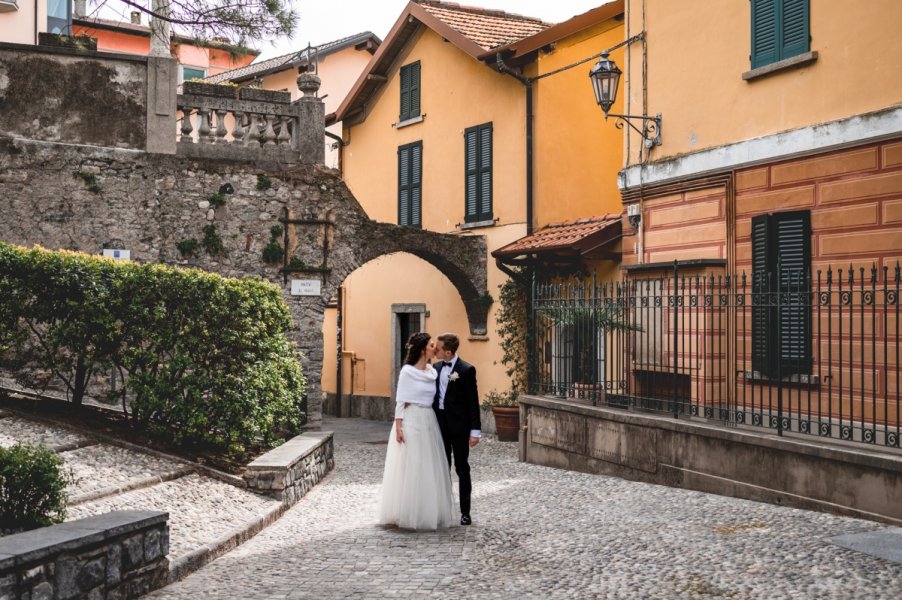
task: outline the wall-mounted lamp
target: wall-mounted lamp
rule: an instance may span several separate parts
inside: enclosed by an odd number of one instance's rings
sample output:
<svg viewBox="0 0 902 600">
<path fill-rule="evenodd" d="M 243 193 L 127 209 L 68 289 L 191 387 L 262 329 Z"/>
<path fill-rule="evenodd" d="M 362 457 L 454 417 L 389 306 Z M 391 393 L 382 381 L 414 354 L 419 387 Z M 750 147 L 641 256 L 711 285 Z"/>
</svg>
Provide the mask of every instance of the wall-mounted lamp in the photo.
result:
<svg viewBox="0 0 902 600">
<path fill-rule="evenodd" d="M 614 117 L 618 119 L 614 126 L 622 130 L 624 121 L 644 138 L 647 149 L 661 144 L 661 116 L 659 112 L 655 117 L 615 114 L 608 114 L 615 101 L 622 72 L 613 61 L 608 58 L 609 53 L 605 52 L 591 70 L 589 74 L 594 90 L 596 101 L 605 113 L 605 118 Z M 641 129 L 632 123 L 632 119 L 643 121 Z"/>
</svg>

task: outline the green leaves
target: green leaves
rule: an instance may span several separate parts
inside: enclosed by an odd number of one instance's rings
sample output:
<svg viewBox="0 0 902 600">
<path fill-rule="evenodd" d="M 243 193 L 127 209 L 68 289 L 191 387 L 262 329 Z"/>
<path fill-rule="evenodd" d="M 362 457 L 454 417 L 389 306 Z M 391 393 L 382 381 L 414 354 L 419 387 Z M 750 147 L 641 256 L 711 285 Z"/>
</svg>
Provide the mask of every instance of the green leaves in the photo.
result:
<svg viewBox="0 0 902 600">
<path fill-rule="evenodd" d="M 7 448 L 0 447 L 0 530 L 11 531 L 27 530 L 62 522 L 65 518 L 68 499 L 66 488 L 75 480 L 70 471 L 64 468 L 63 460 L 56 454 L 45 447 L 26 444 L 17 444 Z"/>
<path fill-rule="evenodd" d="M 63 382 L 75 403 L 88 394 L 102 396 L 93 375 L 102 370 L 117 369 L 126 384 L 116 393 L 135 422 L 177 445 L 209 447 L 228 454 L 240 453 L 249 448 L 269 445 L 298 432 L 303 416 L 301 408 L 306 386 L 295 348 L 285 335 L 291 324 L 289 313 L 278 288 L 259 279 L 230 279 L 198 270 L 115 261 L 67 252 L 51 252 L 38 248 L 26 250 L 0 243 L 0 360 L 16 365 L 25 385 L 33 385 L 43 372 L 43 384 Z"/>
</svg>

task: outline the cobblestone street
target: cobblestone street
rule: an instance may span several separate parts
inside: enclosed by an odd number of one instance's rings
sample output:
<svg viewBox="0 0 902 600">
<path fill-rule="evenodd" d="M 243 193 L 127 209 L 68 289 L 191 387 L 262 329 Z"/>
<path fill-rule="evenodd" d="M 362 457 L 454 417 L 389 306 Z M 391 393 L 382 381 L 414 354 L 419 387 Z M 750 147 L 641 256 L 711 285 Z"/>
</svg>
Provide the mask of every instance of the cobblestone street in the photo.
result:
<svg viewBox="0 0 902 600">
<path fill-rule="evenodd" d="M 327 421 L 323 429 L 336 431 L 336 470 L 277 522 L 245 544 L 182 581 L 156 593 L 153 598 L 284 598 L 307 599 L 416 597 L 453 598 L 761 598 L 897 599 L 902 593 L 902 565 L 834 545 L 826 538 L 887 528 L 877 523 L 646 484 L 517 463 L 516 445 L 487 440 L 477 447 L 470 461 L 474 470 L 474 525 L 436 533 L 413 533 L 377 527 L 374 517 L 388 430 L 384 424 L 347 419 Z"/>
</svg>

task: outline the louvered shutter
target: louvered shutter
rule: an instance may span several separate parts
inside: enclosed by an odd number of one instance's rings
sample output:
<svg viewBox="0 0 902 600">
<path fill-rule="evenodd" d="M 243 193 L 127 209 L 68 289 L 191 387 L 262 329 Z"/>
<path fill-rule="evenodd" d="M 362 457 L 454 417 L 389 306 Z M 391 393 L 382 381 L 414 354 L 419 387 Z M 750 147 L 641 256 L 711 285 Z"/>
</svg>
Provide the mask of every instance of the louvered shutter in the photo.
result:
<svg viewBox="0 0 902 600">
<path fill-rule="evenodd" d="M 399 147 L 398 155 L 398 225 L 410 225 L 410 189 L 411 177 L 410 164 L 411 146 Z"/>
<path fill-rule="evenodd" d="M 781 0 L 780 15 L 780 38 L 779 60 L 789 58 L 809 51 L 809 0 Z"/>
<path fill-rule="evenodd" d="M 801 373 L 811 373 L 811 359 L 810 290 L 810 213 L 806 211 L 795 211 L 771 215 L 771 232 L 776 250 L 775 259 L 779 268 L 778 282 L 780 295 L 778 328 L 780 339 L 780 374 L 784 376 Z"/>
<path fill-rule="evenodd" d="M 410 70 L 407 66 L 401 68 L 400 73 L 400 103 L 399 120 L 405 120 L 410 111 Z"/>
<path fill-rule="evenodd" d="M 409 225 L 416 227 L 422 227 L 422 146 L 420 142 L 410 147 L 411 160 L 410 201 L 410 220 Z"/>
<path fill-rule="evenodd" d="M 770 215 L 760 215 L 752 218 L 751 240 L 752 249 L 752 369 L 766 375 L 772 374 L 775 370 L 774 353 L 769 351 L 774 338 L 772 330 L 775 323 L 775 314 L 771 306 L 772 294 L 771 274 L 769 269 L 770 257 L 769 233 Z"/>
<path fill-rule="evenodd" d="M 778 0 L 751 0 L 751 67 L 755 68 L 776 62 L 778 58 L 777 41 L 777 8 Z"/>
<path fill-rule="evenodd" d="M 478 131 L 479 135 L 478 144 L 479 153 L 478 164 L 479 206 L 477 213 L 477 221 L 492 220 L 492 124 L 490 123 L 479 127 Z"/>
<path fill-rule="evenodd" d="M 409 65 L 402 66 L 400 70 L 400 111 L 399 120 L 403 121 L 420 115 L 420 63 L 416 62 Z"/>
<path fill-rule="evenodd" d="M 478 127 L 470 127 L 465 132 L 465 222 L 473 222 L 477 220 L 478 206 Z"/>
</svg>

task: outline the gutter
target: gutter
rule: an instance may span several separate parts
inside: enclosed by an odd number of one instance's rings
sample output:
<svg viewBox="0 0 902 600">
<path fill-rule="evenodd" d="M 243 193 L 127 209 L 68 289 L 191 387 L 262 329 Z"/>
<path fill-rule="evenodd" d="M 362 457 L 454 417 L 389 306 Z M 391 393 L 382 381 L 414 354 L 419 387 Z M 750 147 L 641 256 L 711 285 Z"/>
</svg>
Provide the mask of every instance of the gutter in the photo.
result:
<svg viewBox="0 0 902 600">
<path fill-rule="evenodd" d="M 533 117 L 533 91 L 532 80 L 513 70 L 504 63 L 501 53 L 496 53 L 496 67 L 499 72 L 510 75 L 522 83 L 525 88 L 526 116 L 525 128 L 526 132 L 526 215 L 527 235 L 531 235 L 533 231 Z"/>
<path fill-rule="evenodd" d="M 335 134 L 324 129 L 325 136 L 334 140 L 335 140 L 338 145 L 338 169 L 340 174 L 343 174 L 342 165 L 342 148 L 346 145 L 342 137 Z"/>
</svg>

